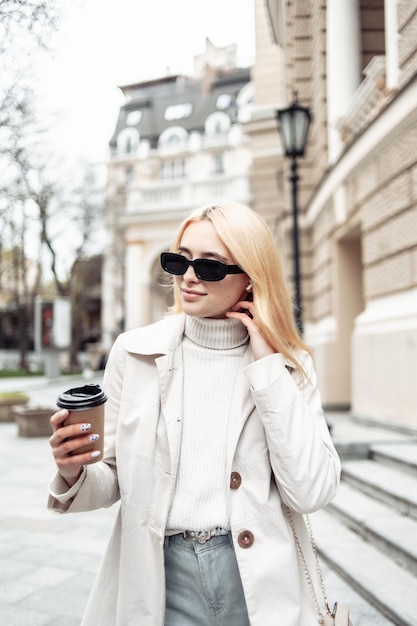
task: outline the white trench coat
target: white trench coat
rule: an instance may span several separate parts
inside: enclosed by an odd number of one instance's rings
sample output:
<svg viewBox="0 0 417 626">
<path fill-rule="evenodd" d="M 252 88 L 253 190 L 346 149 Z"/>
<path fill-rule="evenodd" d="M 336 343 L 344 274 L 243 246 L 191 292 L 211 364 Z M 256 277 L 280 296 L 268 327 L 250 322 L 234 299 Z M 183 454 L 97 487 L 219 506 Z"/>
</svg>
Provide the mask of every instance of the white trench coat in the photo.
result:
<svg viewBox="0 0 417 626">
<path fill-rule="evenodd" d="M 59 512 L 78 512 L 110 506 L 120 498 L 120 508 L 111 537 L 92 591 L 82 626 L 164 626 L 165 591 L 163 545 L 166 523 L 179 460 L 182 422 L 182 343 L 185 316 L 181 315 L 166 318 L 150 326 L 127 332 L 119 336 L 110 353 L 103 383 L 107 395 L 104 461 L 87 466 L 78 483 L 68 491 L 57 476 L 50 485 L 49 508 Z M 281 355 L 269 355 L 271 370 L 270 383 L 266 388 L 254 389 L 250 371 L 253 358 L 249 347 L 245 357 L 245 370 L 240 373 L 234 391 L 234 406 L 239 408 L 240 421 L 230 425 L 227 444 L 228 469 L 230 474 L 230 524 L 251 626 L 312 626 L 317 624 L 316 614 L 282 503 L 291 507 L 300 538 L 314 576 L 314 565 L 302 513 L 312 512 L 326 505 L 335 495 L 340 475 L 340 463 L 325 422 L 310 355 L 300 355 L 312 380 L 303 384 Z"/>
</svg>

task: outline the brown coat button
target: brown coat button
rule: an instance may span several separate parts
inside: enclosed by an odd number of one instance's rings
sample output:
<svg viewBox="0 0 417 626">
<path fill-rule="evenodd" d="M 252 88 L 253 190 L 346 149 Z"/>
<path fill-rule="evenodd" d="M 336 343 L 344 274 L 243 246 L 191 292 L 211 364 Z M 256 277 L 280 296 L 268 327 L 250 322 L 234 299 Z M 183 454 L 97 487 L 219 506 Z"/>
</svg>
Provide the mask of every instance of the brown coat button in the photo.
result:
<svg viewBox="0 0 417 626">
<path fill-rule="evenodd" d="M 240 547 L 245 549 L 251 547 L 253 544 L 255 539 L 253 533 L 247 530 L 241 531 L 238 537 L 238 543 Z"/>
<path fill-rule="evenodd" d="M 233 472 L 231 473 L 230 484 L 230 488 L 233 489 L 237 489 L 240 487 L 242 480 L 241 475 L 237 472 Z"/>
</svg>

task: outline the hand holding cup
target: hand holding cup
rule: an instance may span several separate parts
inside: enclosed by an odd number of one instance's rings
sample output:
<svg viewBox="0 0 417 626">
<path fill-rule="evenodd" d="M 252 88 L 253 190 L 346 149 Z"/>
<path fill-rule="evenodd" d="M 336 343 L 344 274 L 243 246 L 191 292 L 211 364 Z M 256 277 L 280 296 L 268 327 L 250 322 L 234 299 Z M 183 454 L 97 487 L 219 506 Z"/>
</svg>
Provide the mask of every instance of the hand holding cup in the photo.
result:
<svg viewBox="0 0 417 626">
<path fill-rule="evenodd" d="M 106 395 L 99 385 L 88 384 L 83 386 L 70 389 L 60 394 L 56 404 L 62 409 L 52 416 L 51 421 L 54 432 L 50 439 L 50 443 L 56 463 L 61 474 L 69 484 L 73 484 L 81 473 L 82 466 L 99 461 L 103 456 L 104 432 L 104 404 L 107 399 Z"/>
</svg>

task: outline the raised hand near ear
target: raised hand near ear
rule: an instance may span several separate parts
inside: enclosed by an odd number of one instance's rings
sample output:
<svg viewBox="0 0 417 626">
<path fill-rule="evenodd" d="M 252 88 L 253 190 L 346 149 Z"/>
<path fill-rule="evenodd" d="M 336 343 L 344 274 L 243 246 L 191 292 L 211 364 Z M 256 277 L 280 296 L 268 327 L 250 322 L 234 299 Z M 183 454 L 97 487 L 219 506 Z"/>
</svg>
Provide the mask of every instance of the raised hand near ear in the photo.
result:
<svg viewBox="0 0 417 626">
<path fill-rule="evenodd" d="M 226 313 L 226 317 L 240 320 L 244 324 L 248 331 L 252 350 L 255 360 L 257 360 L 274 353 L 274 349 L 270 346 L 261 333 L 256 323 L 256 319 L 254 317 L 254 303 L 248 300 L 243 300 L 236 303 L 229 312 Z"/>
</svg>

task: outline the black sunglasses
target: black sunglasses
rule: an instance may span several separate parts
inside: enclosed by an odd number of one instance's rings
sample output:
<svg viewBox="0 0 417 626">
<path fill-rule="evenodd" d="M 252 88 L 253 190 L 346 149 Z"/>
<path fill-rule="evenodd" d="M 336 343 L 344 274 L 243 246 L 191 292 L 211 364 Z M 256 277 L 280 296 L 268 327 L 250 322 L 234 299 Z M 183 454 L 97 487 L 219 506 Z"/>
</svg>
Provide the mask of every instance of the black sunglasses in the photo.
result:
<svg viewBox="0 0 417 626">
<path fill-rule="evenodd" d="M 208 259 L 201 259 L 189 260 L 181 254 L 163 252 L 160 258 L 162 268 L 168 273 L 176 275 L 184 275 L 190 265 L 192 266 L 197 277 L 202 280 L 207 281 L 219 281 L 224 279 L 227 274 L 241 274 L 245 272 L 237 265 L 228 265 L 219 261 Z"/>
</svg>

